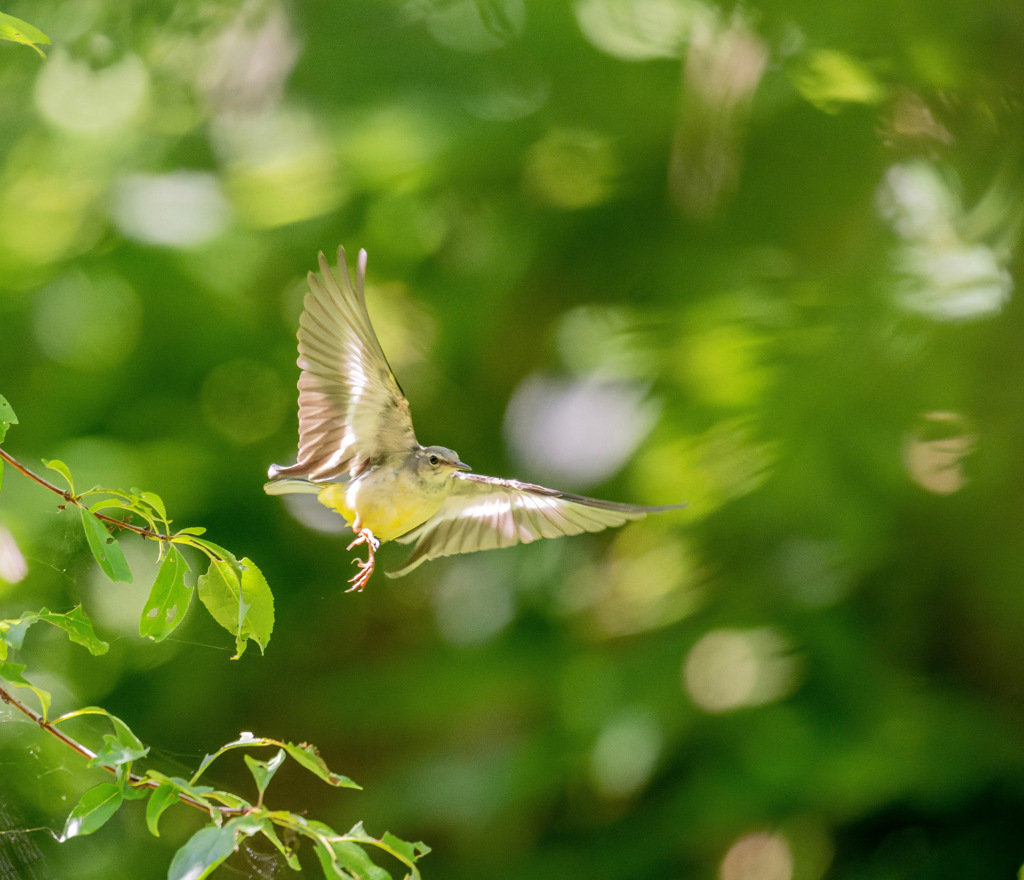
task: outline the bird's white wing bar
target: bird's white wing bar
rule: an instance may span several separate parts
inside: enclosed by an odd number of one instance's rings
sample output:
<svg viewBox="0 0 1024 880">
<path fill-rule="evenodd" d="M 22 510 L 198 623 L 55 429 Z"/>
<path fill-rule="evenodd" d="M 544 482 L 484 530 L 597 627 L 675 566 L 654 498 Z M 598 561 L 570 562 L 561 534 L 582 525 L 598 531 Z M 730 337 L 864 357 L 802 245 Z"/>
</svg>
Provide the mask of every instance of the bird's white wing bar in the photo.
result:
<svg viewBox="0 0 1024 880">
<path fill-rule="evenodd" d="M 598 531 L 643 518 L 646 514 L 679 508 L 685 505 L 659 506 L 638 506 L 605 501 L 563 492 L 532 484 L 468 473 L 457 473 L 450 493 L 440 511 L 416 529 L 396 539 L 403 543 L 417 543 L 402 568 L 388 574 L 393 577 L 404 575 L 426 561 L 446 556 L 507 547 L 536 540 Z"/>
</svg>

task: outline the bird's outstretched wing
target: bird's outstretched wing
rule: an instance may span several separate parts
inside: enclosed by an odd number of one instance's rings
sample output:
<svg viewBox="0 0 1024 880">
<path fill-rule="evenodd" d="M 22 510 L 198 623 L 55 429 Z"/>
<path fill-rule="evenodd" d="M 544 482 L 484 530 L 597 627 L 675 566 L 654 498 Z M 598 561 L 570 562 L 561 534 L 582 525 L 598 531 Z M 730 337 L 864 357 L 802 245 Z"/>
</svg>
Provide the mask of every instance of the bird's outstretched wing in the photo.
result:
<svg viewBox="0 0 1024 880">
<path fill-rule="evenodd" d="M 311 271 L 298 333 L 299 397 L 299 453 L 295 466 L 271 469 L 272 477 L 303 477 L 318 481 L 341 479 L 358 473 L 374 458 L 384 453 L 407 450 L 417 445 L 407 401 L 385 357 L 373 329 L 365 306 L 364 287 L 367 254 L 364 249 L 359 251 L 355 286 L 350 278 L 343 247 L 338 249 L 339 280 L 332 272 L 323 254 L 319 253 L 320 279 Z"/>
<path fill-rule="evenodd" d="M 567 493 L 532 484 L 469 473 L 456 473 L 454 486 L 441 509 L 425 523 L 395 540 L 404 543 L 417 542 L 414 550 L 401 568 L 388 574 L 392 577 L 404 575 L 428 560 L 451 555 L 508 547 L 541 539 L 595 532 L 642 518 L 647 514 L 681 508 L 686 505 L 642 506 L 617 503 Z"/>
</svg>

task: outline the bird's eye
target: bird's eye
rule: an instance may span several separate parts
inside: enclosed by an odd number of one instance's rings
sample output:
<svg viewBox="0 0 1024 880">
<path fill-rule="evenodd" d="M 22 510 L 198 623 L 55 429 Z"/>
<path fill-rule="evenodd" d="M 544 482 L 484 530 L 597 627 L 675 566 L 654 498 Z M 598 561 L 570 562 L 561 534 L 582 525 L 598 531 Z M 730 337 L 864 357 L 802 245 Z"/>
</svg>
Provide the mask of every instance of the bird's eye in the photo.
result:
<svg viewBox="0 0 1024 880">
<path fill-rule="evenodd" d="M 439 459 L 437 455 L 432 454 L 429 458 L 429 463 L 434 466 L 439 465 Z"/>
</svg>

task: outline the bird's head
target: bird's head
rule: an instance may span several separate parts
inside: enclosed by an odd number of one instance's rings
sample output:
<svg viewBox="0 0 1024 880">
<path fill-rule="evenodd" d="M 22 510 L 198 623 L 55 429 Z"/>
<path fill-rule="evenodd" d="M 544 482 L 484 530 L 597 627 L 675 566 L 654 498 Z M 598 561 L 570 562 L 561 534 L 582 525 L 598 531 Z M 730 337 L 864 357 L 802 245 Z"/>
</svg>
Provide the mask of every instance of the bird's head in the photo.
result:
<svg viewBox="0 0 1024 880">
<path fill-rule="evenodd" d="M 422 479 L 432 482 L 440 482 L 448 478 L 454 471 L 461 470 L 467 471 L 471 468 L 460 460 L 457 453 L 450 449 L 439 446 L 430 446 L 416 451 L 416 466 L 418 474 Z"/>
</svg>

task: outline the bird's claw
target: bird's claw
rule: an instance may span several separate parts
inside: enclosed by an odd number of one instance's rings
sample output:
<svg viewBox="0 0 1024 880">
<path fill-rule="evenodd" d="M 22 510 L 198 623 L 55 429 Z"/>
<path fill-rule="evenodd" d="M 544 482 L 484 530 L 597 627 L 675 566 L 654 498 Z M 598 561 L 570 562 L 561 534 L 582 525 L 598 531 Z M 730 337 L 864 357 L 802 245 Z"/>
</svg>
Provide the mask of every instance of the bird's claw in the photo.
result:
<svg viewBox="0 0 1024 880">
<path fill-rule="evenodd" d="M 349 581 L 352 585 L 346 592 L 362 592 L 374 570 L 375 562 L 375 551 L 380 547 L 380 542 L 369 529 L 360 529 L 356 537 L 348 546 L 349 550 L 361 544 L 366 544 L 368 549 L 368 556 L 366 560 L 356 558 L 352 561 L 358 566 L 359 570 Z"/>
</svg>

